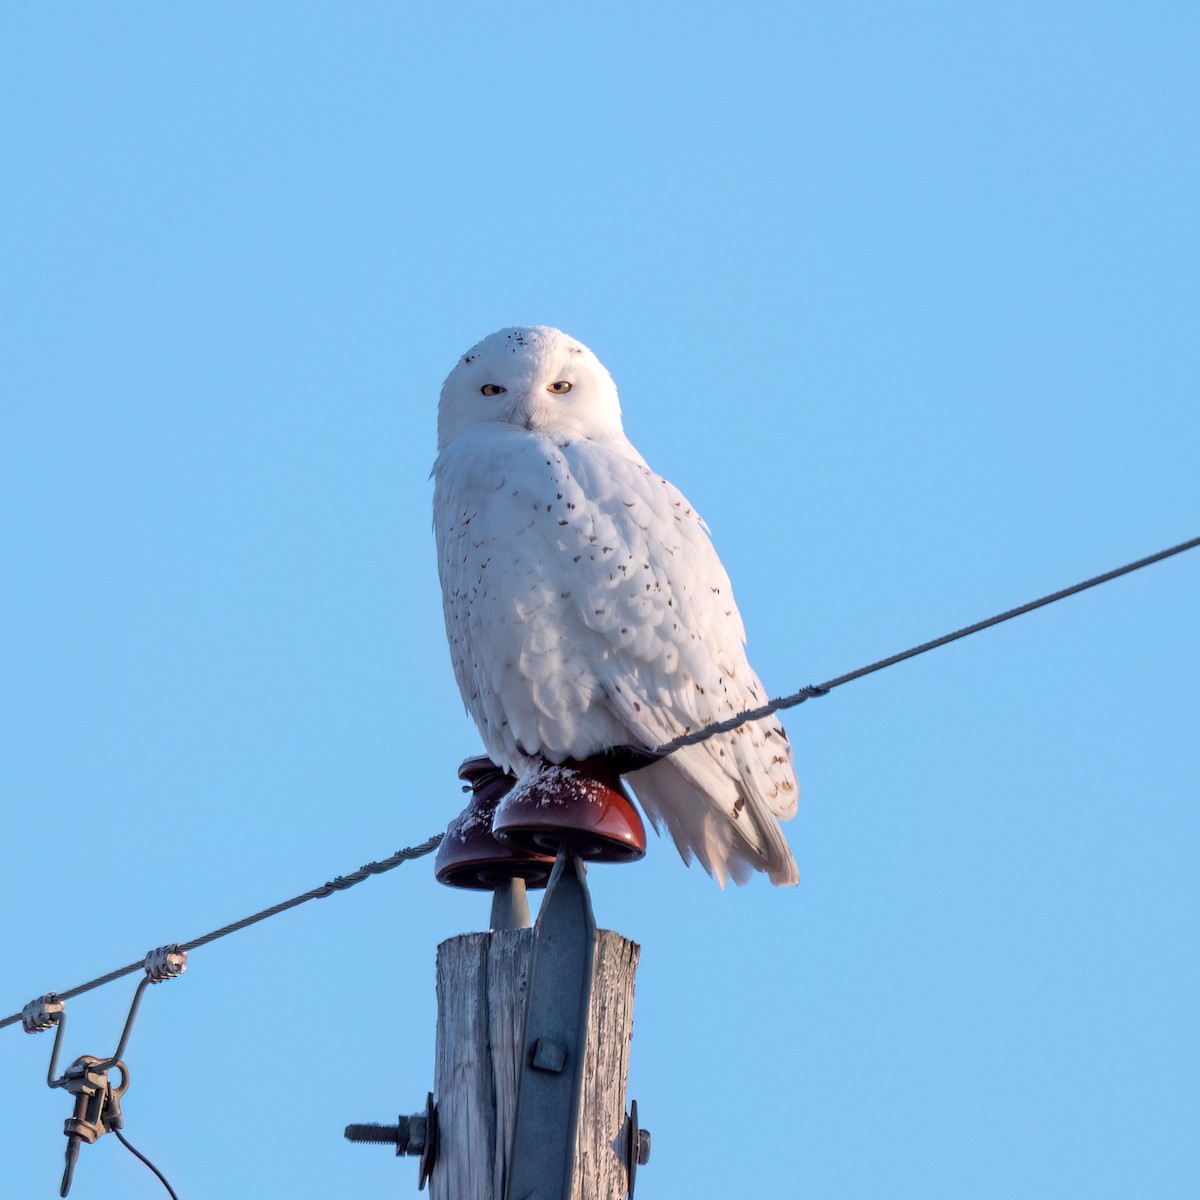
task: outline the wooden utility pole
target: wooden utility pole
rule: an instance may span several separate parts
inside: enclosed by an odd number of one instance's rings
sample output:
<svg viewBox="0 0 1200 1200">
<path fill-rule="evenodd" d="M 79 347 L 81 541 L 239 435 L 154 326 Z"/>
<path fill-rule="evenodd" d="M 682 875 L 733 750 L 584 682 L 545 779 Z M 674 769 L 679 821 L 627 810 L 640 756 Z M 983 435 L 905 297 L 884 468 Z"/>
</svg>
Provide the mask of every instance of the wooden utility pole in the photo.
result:
<svg viewBox="0 0 1200 1200">
<path fill-rule="evenodd" d="M 435 1088 L 424 1110 L 393 1125 L 351 1125 L 345 1132 L 350 1141 L 392 1144 L 398 1154 L 420 1155 L 419 1186 L 430 1185 L 431 1200 L 631 1200 L 638 1166 L 649 1158 L 649 1134 L 638 1126 L 636 1103 L 625 1109 L 638 945 L 619 934 L 595 928 L 584 862 L 631 862 L 645 854 L 645 829 L 619 779 L 623 761 L 607 754 L 526 774 L 519 782 L 485 758 L 467 759 L 458 774 L 471 785 L 472 803 L 448 827 L 434 864 L 437 878 L 448 885 L 492 892 L 491 930 L 450 938 L 438 948 Z M 530 928 L 526 886 L 547 888 L 535 928 Z"/>
<path fill-rule="evenodd" d="M 464 935 L 442 942 L 437 953 L 438 1016 L 435 1085 L 439 1128 L 437 1161 L 430 1180 L 431 1200 L 506 1200 L 522 1053 L 528 980 L 534 945 L 533 929 L 514 929 Z M 570 1195 L 573 1200 L 620 1200 L 628 1194 L 629 1121 L 625 1109 L 638 945 L 614 932 L 598 929 L 594 943 L 593 976 L 587 1012 L 587 1028 Z"/>
</svg>

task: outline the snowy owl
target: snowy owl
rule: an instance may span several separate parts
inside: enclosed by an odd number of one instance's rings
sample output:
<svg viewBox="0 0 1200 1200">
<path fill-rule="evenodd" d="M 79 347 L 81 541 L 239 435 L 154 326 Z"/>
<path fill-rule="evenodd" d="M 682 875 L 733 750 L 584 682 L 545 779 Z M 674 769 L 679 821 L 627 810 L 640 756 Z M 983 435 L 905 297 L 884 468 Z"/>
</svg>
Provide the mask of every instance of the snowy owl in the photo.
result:
<svg viewBox="0 0 1200 1200">
<path fill-rule="evenodd" d="M 555 328 L 507 327 L 485 338 L 460 359 L 443 384 L 439 403 L 434 518 L 446 627 L 458 686 L 493 761 L 517 773 L 539 760 L 555 764 L 626 746 L 651 750 L 678 736 L 764 702 L 764 689 L 745 657 L 743 624 L 704 522 L 676 487 L 653 471 L 623 433 L 617 390 L 607 370 L 587 347 Z M 778 821 L 795 814 L 798 794 L 787 736 L 772 717 L 660 758 L 626 777 L 655 829 L 667 827 L 685 861 L 695 858 L 722 884 L 763 870 L 775 884 L 796 884 L 799 873 Z"/>
</svg>

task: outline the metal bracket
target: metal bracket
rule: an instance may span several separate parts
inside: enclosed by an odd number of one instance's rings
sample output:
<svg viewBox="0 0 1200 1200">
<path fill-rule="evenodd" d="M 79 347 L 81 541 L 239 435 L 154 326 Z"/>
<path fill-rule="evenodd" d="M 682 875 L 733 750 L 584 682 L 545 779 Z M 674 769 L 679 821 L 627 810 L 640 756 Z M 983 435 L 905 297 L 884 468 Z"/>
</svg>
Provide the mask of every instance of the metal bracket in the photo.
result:
<svg viewBox="0 0 1200 1200">
<path fill-rule="evenodd" d="M 510 1167 L 504 1200 L 526 1200 L 533 1195 L 571 1200 L 576 1134 L 582 1085 L 596 934 L 595 924 L 581 860 L 560 849 L 535 928 L 535 942 L 530 977 Z"/>
<path fill-rule="evenodd" d="M 117 1046 L 112 1055 L 103 1060 L 90 1056 L 80 1056 L 61 1076 L 55 1078 L 66 1027 L 65 1003 L 57 994 L 49 993 L 27 1004 L 22 1011 L 22 1023 L 26 1032 L 39 1032 L 57 1026 L 47 1076 L 47 1085 L 52 1088 L 61 1088 L 75 1096 L 74 1115 L 65 1122 L 64 1132 L 68 1139 L 66 1162 L 60 1195 L 66 1197 L 70 1189 L 81 1143 L 92 1144 L 106 1133 L 123 1127 L 120 1101 L 129 1085 L 129 1071 L 122 1060 L 143 995 L 148 986 L 176 977 L 186 970 L 187 952 L 178 945 L 172 944 L 149 951 L 143 964 L 145 974 L 138 984 Z M 121 1072 L 121 1083 L 118 1088 L 110 1083 L 107 1072 L 115 1068 Z"/>
</svg>

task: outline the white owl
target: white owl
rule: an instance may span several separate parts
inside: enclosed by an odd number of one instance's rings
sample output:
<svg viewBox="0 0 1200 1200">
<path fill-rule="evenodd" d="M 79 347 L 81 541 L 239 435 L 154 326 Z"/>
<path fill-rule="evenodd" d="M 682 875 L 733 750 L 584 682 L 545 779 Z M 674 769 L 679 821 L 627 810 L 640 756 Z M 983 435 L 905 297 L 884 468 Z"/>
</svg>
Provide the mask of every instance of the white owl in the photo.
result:
<svg viewBox="0 0 1200 1200">
<path fill-rule="evenodd" d="M 652 750 L 678 736 L 764 702 L 764 689 L 744 654 L 744 629 L 728 581 L 702 520 L 678 489 L 651 469 L 624 435 L 616 387 L 606 369 L 588 348 L 554 328 L 510 327 L 488 336 L 460 359 L 443 384 L 439 405 L 434 516 L 446 627 L 458 685 L 492 760 L 517 773 L 538 760 L 583 759 L 618 745 Z M 795 814 L 798 790 L 782 726 L 770 717 L 686 748 L 626 776 L 655 829 L 665 824 L 686 862 L 694 857 L 723 885 L 727 876 L 740 883 L 760 869 L 776 884 L 796 884 L 799 873 L 778 821 Z"/>
</svg>

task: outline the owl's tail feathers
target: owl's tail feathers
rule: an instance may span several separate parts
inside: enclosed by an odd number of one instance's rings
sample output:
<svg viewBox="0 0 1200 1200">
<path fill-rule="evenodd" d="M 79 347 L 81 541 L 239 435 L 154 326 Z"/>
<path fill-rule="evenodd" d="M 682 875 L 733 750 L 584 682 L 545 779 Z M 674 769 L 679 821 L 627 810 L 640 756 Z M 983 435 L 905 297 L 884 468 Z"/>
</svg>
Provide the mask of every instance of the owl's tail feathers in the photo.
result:
<svg viewBox="0 0 1200 1200">
<path fill-rule="evenodd" d="M 686 864 L 695 859 L 724 888 L 727 879 L 744 885 L 755 871 L 764 871 L 775 885 L 796 885 L 799 880 L 798 868 L 777 819 L 764 800 L 742 784 L 711 770 L 711 761 L 701 747 L 688 747 L 626 777 L 656 831 L 666 826 Z"/>
</svg>

